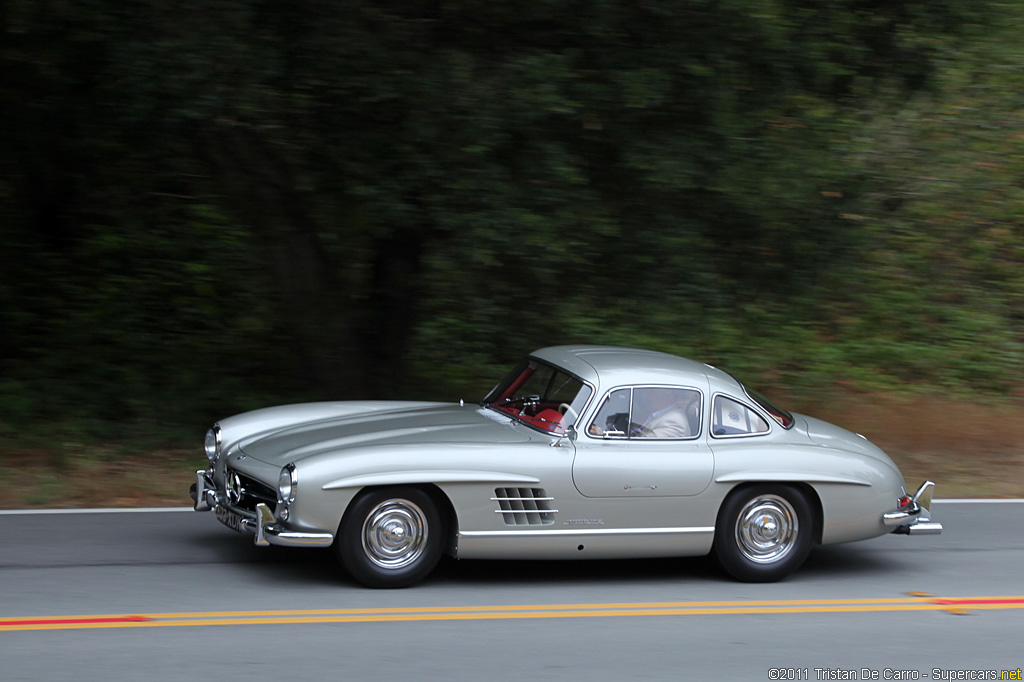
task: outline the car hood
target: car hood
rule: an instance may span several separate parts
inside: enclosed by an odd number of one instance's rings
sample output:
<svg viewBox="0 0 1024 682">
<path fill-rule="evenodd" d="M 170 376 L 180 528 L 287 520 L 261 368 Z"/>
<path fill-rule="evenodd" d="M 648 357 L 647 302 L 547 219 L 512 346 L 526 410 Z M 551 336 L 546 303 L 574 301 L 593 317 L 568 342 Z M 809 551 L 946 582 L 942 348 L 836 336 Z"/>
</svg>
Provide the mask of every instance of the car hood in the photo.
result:
<svg viewBox="0 0 1024 682">
<path fill-rule="evenodd" d="M 873 444 L 863 436 L 852 432 L 825 421 L 804 415 L 797 415 L 809 438 L 819 446 L 838 449 L 868 456 L 872 458 L 887 463 L 895 469 L 895 465 L 885 452 Z"/>
<path fill-rule="evenodd" d="M 245 454 L 263 462 L 281 465 L 324 453 L 360 447 L 394 445 L 460 443 L 511 443 L 531 440 L 529 435 L 510 426 L 510 421 L 478 407 L 430 403 L 416 404 L 405 403 L 400 407 L 381 409 L 377 408 L 337 417 L 325 417 L 318 415 L 312 419 L 293 423 L 240 440 L 239 447 Z"/>
</svg>

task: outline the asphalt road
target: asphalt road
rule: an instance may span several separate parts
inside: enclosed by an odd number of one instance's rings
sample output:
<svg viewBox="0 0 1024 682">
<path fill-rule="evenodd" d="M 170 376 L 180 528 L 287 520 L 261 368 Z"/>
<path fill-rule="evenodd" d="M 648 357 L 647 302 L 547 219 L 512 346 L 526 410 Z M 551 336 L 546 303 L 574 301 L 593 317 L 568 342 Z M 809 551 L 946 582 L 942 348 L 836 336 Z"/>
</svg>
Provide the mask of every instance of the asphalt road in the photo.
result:
<svg viewBox="0 0 1024 682">
<path fill-rule="evenodd" d="M 1024 503 L 939 503 L 933 511 L 946 528 L 942 536 L 888 536 L 865 542 L 816 550 L 801 572 L 783 583 L 752 585 L 724 580 L 710 559 L 580 562 L 444 562 L 426 584 L 400 591 L 369 590 L 355 585 L 336 569 L 329 550 L 260 549 L 220 525 L 212 515 L 188 511 L 52 514 L 0 514 L 0 679 L 4 682 L 77 680 L 449 680 L 725 680 L 934 679 L 980 679 L 976 673 L 1024 668 Z"/>
</svg>

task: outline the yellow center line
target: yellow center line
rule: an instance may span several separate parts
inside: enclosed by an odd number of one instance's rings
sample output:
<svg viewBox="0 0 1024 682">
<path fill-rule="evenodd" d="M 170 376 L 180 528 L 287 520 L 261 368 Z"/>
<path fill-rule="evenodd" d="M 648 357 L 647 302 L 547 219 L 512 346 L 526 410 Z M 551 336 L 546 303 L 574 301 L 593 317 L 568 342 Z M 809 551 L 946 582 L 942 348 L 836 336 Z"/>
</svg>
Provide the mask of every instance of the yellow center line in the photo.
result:
<svg viewBox="0 0 1024 682">
<path fill-rule="evenodd" d="M 462 613 L 499 611 L 503 612 L 526 611 L 626 609 L 659 609 L 743 606 L 784 606 L 836 604 L 921 603 L 921 598 L 884 598 L 876 599 L 795 600 L 739 601 L 642 602 L 634 603 L 608 603 L 553 605 L 499 605 L 477 606 L 451 606 L 392 608 L 328 609 L 298 610 L 244 611 L 177 613 L 155 613 L 146 615 L 153 618 L 264 616 L 297 615 L 325 615 L 330 614 L 345 615 L 446 613 L 455 612 Z"/>
<path fill-rule="evenodd" d="M 228 611 L 64 616 L 41 618 L 0 618 L 0 631 L 20 631 L 72 629 L 173 627 L 223 625 L 296 624 L 494 620 L 527 619 L 711 615 L 791 614 L 804 613 L 859 613 L 905 611 L 944 611 L 955 613 L 973 610 L 1024 609 L 1024 596 L 942 598 L 929 595 L 899 598 L 798 600 L 652 602 L 543 605 L 510 605 L 324 609 L 302 610 Z"/>
</svg>

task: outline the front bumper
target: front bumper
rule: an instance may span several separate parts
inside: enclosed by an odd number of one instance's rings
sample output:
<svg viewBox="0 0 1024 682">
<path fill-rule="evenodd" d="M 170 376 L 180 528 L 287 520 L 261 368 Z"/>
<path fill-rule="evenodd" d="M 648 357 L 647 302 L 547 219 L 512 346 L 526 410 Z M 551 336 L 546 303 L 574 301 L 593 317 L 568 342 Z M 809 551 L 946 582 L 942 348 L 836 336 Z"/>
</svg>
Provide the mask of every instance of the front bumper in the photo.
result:
<svg viewBox="0 0 1024 682">
<path fill-rule="evenodd" d="M 333 544 L 334 534 L 326 532 L 311 532 L 291 530 L 281 521 L 274 517 L 274 513 L 266 503 L 255 504 L 255 512 L 230 505 L 225 497 L 218 493 L 216 486 L 209 472 L 199 469 L 196 473 L 196 483 L 191 486 L 190 493 L 196 511 L 208 511 L 212 509 L 220 522 L 236 531 L 254 534 L 254 544 L 261 546 L 273 545 L 303 547 L 324 547 Z"/>
<path fill-rule="evenodd" d="M 925 481 L 906 504 L 895 511 L 883 514 L 882 519 L 884 525 L 893 527 L 892 533 L 912 535 L 925 534 L 940 534 L 942 530 L 942 524 L 931 521 L 930 509 L 935 485 L 932 481 Z"/>
</svg>

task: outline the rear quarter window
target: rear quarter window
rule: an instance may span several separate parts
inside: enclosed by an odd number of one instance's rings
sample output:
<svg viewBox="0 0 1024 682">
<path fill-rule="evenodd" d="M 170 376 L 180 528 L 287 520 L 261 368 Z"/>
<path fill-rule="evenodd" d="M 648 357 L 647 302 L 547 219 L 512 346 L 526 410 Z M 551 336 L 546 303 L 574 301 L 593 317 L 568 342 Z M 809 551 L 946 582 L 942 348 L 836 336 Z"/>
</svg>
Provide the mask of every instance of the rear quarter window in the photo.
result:
<svg viewBox="0 0 1024 682">
<path fill-rule="evenodd" d="M 766 420 L 752 408 L 738 401 L 723 395 L 715 396 L 712 411 L 712 435 L 716 437 L 745 436 L 764 434 L 770 432 L 770 426 Z"/>
</svg>

